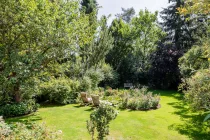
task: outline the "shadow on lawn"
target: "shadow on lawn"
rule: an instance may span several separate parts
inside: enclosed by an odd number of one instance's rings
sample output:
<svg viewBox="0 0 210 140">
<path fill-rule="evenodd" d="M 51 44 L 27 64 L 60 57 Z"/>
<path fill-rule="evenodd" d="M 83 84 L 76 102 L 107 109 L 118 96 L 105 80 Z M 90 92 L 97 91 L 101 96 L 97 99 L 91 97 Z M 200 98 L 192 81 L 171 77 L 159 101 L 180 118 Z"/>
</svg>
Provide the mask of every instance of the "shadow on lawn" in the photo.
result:
<svg viewBox="0 0 210 140">
<path fill-rule="evenodd" d="M 34 122 L 42 120 L 42 118 L 34 113 L 35 114 L 31 114 L 29 115 L 23 116 L 12 118 L 10 118 L 6 119 L 6 123 L 10 124 L 19 122 L 25 124 L 30 124 Z"/>
<path fill-rule="evenodd" d="M 89 107 L 89 108 L 84 110 L 84 111 L 88 111 L 89 112 L 94 110 L 96 108 L 92 106 L 79 105 L 78 105 L 73 106 L 76 108 Z"/>
<path fill-rule="evenodd" d="M 48 108 L 61 107 L 65 106 L 66 105 L 57 104 L 53 103 L 55 104 L 51 103 L 40 103 L 40 108 Z"/>
<path fill-rule="evenodd" d="M 167 90 L 153 90 L 151 91 L 155 94 L 161 94 L 159 95 L 164 96 L 177 99 L 178 100 L 183 100 L 184 98 L 184 97 L 183 93 L 180 93 L 176 91 L 170 90 L 171 91 Z"/>
<path fill-rule="evenodd" d="M 176 109 L 175 113 L 174 111 L 173 113 L 180 116 L 184 123 L 185 124 L 174 124 L 168 127 L 170 128 L 168 129 L 172 129 L 177 131 L 181 134 L 186 135 L 190 138 L 194 140 L 209 140 L 210 138 L 209 127 L 207 123 L 206 122 L 204 123 L 203 121 L 206 115 L 206 114 L 202 113 L 204 114 L 193 113 L 189 111 L 189 109 L 185 103 L 181 101 L 177 102 L 175 102 L 169 103 L 167 104 L 169 105 Z"/>
</svg>

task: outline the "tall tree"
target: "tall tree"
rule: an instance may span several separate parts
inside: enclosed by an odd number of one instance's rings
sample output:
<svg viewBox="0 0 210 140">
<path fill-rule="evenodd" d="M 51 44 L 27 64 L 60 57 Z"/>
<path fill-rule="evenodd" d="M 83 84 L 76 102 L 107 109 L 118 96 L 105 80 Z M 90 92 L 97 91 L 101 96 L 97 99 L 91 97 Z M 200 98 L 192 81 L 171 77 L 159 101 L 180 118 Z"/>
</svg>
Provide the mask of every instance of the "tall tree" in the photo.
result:
<svg viewBox="0 0 210 140">
<path fill-rule="evenodd" d="M 87 56 L 88 58 L 86 62 L 86 68 L 90 68 L 93 67 L 97 68 L 98 67 L 100 63 L 104 63 L 105 61 L 105 57 L 109 52 L 112 48 L 113 46 L 113 42 L 114 40 L 108 27 L 107 26 L 107 19 L 104 15 L 101 19 L 99 25 L 100 23 L 99 29 L 98 27 L 97 38 L 96 36 L 90 46 L 89 55 Z"/>
<path fill-rule="evenodd" d="M 115 70 L 118 70 L 122 62 L 132 50 L 132 41 L 133 43 L 131 36 L 131 31 L 130 26 L 121 19 L 114 19 L 110 27 L 110 31 L 112 32 L 112 35 L 114 39 L 114 46 L 112 50 L 108 53 L 106 60 Z"/>
<path fill-rule="evenodd" d="M 133 19 L 129 22 L 124 21 L 120 16 L 124 14 L 120 14 L 119 18 L 115 19 L 110 27 L 110 29 L 114 38 L 114 46 L 113 48 L 107 56 L 107 62 L 109 62 L 119 74 L 121 84 L 127 81 L 138 83 L 140 79 L 145 78 L 145 75 L 142 73 L 146 73 L 149 67 L 149 56 L 156 48 L 156 46 L 161 37 L 163 37 L 163 33 L 156 23 L 157 19 L 157 12 L 153 14 L 147 10 L 141 11 L 140 11 L 138 16 L 131 18 Z"/>
<path fill-rule="evenodd" d="M 167 34 L 166 41 L 171 42 L 169 43 L 174 43 L 177 48 L 181 50 L 187 50 L 191 47 L 194 42 L 193 34 L 193 30 L 190 27 L 190 21 L 188 21 L 184 20 L 188 17 L 184 16 L 182 16 L 179 14 L 177 9 L 182 6 L 184 5 L 184 4 L 183 0 L 170 0 L 168 1 L 172 4 L 166 8 L 163 9 L 163 11 L 161 11 L 161 17 L 163 21 L 163 22 L 160 23 L 163 29 Z"/>
<path fill-rule="evenodd" d="M 140 68 L 142 72 L 146 72 L 148 70 L 149 66 L 149 58 L 150 54 L 156 50 L 156 47 L 158 42 L 164 35 L 164 34 L 161 29 L 157 25 L 157 12 L 153 13 L 149 12 L 146 8 L 143 12 L 143 10 L 140 11 L 138 16 L 133 18 L 132 21 L 131 25 L 132 27 L 132 35 L 134 39 L 134 45 L 133 43 L 134 49 L 134 54 L 138 59 L 136 66 L 139 70 Z"/>
<path fill-rule="evenodd" d="M 54 2 L 49 1 L 25 0 L 18 1 L 14 0 L 8 1 L 4 0 L 0 2 L 0 42 L 0 95 L 3 95 L 3 101 L 13 101 L 20 102 L 24 97 L 30 98 L 36 92 L 33 92 L 34 79 L 40 71 L 44 71 L 61 60 L 71 55 L 77 49 L 80 44 L 89 42 L 90 40 L 86 26 L 88 25 L 88 17 L 82 13 L 79 13 L 79 4 L 75 1 L 68 1 L 58 0 Z"/>
</svg>

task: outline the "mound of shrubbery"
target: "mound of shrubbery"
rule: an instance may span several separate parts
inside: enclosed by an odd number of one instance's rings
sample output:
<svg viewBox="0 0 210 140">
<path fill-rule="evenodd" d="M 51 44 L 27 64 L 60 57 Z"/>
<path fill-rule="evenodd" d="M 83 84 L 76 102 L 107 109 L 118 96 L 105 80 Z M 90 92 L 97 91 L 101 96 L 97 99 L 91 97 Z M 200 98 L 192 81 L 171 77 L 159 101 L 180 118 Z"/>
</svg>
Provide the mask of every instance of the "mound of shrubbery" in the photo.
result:
<svg viewBox="0 0 210 140">
<path fill-rule="evenodd" d="M 153 93 L 148 91 L 147 88 L 143 88 L 141 89 L 137 89 L 131 90 L 127 93 L 124 94 L 121 101 L 120 106 L 121 109 L 125 109 L 138 110 L 142 110 L 157 109 L 159 107 L 159 103 L 160 99 L 159 95 L 153 95 Z"/>
<path fill-rule="evenodd" d="M 53 103 L 64 104 L 75 103 L 75 100 L 78 96 L 77 91 L 78 93 L 79 87 L 79 83 L 78 81 L 74 81 L 68 78 L 64 78 L 63 77 L 59 78 L 53 78 L 51 79 L 47 82 L 42 83 L 40 87 L 41 95 L 40 93 L 40 98 L 43 100 L 48 100 Z"/>
<path fill-rule="evenodd" d="M 19 116 L 29 114 L 36 111 L 38 109 L 39 105 L 34 102 L 36 101 L 32 100 L 27 100 L 29 101 L 26 101 L 18 103 L 13 103 L 2 105 L 0 107 L 0 116 L 9 117 Z"/>
</svg>

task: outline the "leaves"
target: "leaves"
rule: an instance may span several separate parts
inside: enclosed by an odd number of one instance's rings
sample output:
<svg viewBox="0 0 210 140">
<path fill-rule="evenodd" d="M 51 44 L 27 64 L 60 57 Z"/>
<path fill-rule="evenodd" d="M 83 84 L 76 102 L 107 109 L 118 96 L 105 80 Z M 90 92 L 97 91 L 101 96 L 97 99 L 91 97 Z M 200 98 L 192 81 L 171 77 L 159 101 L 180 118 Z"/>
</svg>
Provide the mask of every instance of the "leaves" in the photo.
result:
<svg viewBox="0 0 210 140">
<path fill-rule="evenodd" d="M 210 120 L 210 114 L 209 114 L 204 118 L 204 122 L 208 120 L 209 118 Z"/>
</svg>

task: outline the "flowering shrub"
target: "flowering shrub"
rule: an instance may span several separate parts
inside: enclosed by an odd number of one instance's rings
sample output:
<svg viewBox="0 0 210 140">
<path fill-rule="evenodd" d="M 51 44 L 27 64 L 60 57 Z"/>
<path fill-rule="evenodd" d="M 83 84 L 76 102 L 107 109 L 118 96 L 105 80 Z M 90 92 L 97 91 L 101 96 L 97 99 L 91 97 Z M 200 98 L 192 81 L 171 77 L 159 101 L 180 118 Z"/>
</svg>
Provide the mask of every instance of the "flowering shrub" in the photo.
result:
<svg viewBox="0 0 210 140">
<path fill-rule="evenodd" d="M 143 88 L 139 90 L 137 89 L 132 90 L 128 93 L 125 93 L 123 98 L 122 99 L 119 107 L 122 109 L 126 109 L 137 110 L 142 110 L 157 109 L 159 105 L 160 97 L 157 95 L 153 95 L 152 92 L 148 92 L 147 88 Z"/>
</svg>

